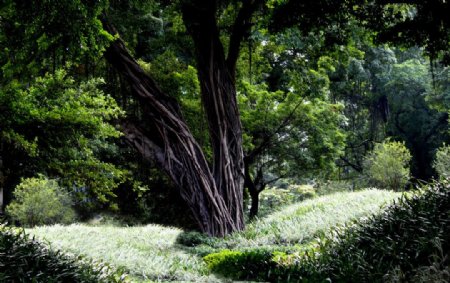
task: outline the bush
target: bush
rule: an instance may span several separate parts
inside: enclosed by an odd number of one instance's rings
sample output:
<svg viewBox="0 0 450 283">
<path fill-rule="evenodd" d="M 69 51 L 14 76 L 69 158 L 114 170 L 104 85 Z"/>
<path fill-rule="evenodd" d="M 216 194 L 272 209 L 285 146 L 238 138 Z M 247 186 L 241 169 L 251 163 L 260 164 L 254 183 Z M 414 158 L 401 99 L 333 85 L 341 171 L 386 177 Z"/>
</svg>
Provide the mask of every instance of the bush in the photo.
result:
<svg viewBox="0 0 450 283">
<path fill-rule="evenodd" d="M 268 277 L 268 273 L 273 267 L 275 262 L 271 261 L 272 252 L 267 250 L 259 249 L 253 249 L 255 250 L 243 251 L 239 251 L 223 250 L 219 252 L 210 254 L 204 257 L 204 259 L 209 269 L 213 272 L 221 275 L 227 277 L 240 280 L 246 280 L 250 279 L 255 280 L 260 280 Z"/>
<path fill-rule="evenodd" d="M 411 159 L 411 155 L 408 150 L 402 142 L 398 142 L 386 140 L 386 141 L 380 144 L 376 144 L 374 150 L 366 158 L 364 164 L 364 171 L 370 180 L 376 187 L 394 190 L 402 190 L 407 183 L 410 177 L 410 172 L 409 163 Z"/>
<path fill-rule="evenodd" d="M 437 150 L 435 159 L 433 163 L 434 168 L 438 174 L 439 178 L 443 179 L 450 178 L 450 146 L 449 146 L 445 144 Z"/>
<path fill-rule="evenodd" d="M 75 213 L 72 207 L 72 201 L 69 195 L 60 188 L 55 180 L 50 180 L 41 176 L 36 178 L 23 179 L 21 183 L 17 186 L 13 194 L 15 198 L 6 208 L 6 213 L 12 220 L 17 221 L 22 225 L 27 226 L 46 225 L 58 223 L 71 223 L 75 218 Z"/>
<path fill-rule="evenodd" d="M 58 251 L 52 250 L 25 235 L 23 231 L 0 225 L 0 282 L 104 282 L 129 282 L 126 275 L 119 271 L 101 262 L 94 262 L 81 257 L 75 257 L 66 255 Z"/>
</svg>

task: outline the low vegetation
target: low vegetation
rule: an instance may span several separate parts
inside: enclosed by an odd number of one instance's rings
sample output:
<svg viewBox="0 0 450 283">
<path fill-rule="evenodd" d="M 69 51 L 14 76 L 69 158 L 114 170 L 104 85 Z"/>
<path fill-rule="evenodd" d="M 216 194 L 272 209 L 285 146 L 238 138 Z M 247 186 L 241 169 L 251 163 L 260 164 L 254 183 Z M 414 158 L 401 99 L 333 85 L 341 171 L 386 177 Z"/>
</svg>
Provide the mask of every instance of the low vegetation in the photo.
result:
<svg viewBox="0 0 450 283">
<path fill-rule="evenodd" d="M 286 251 L 291 250 L 295 246 L 302 246 L 306 244 L 317 236 L 326 232 L 332 227 L 379 211 L 381 206 L 395 199 L 400 194 L 387 191 L 371 190 L 364 191 L 340 193 L 309 200 L 289 206 L 267 217 L 249 224 L 246 231 L 234 234 L 224 239 L 210 238 L 194 232 L 184 232 L 179 229 L 153 225 L 130 227 L 118 227 L 110 225 L 91 226 L 78 224 L 67 226 L 58 225 L 37 227 L 26 231 L 48 242 L 52 247 L 56 247 L 78 254 L 82 254 L 94 259 L 102 259 L 115 265 L 125 268 L 135 280 L 178 281 L 211 282 L 220 281 L 211 274 L 202 257 L 211 253 L 219 252 L 225 249 L 233 249 L 232 253 L 239 253 L 253 249 L 262 249 L 266 251 L 282 250 Z"/>
<path fill-rule="evenodd" d="M 82 256 L 68 255 L 59 251 L 51 249 L 24 234 L 22 230 L 10 228 L 0 224 L 0 282 L 90 282 L 94 283 L 101 282 L 129 282 L 126 275 L 110 266 L 99 261 L 93 261 Z"/>
<path fill-rule="evenodd" d="M 235 233 L 225 238 L 214 241 L 209 240 L 208 244 L 216 248 L 238 249 L 254 247 L 281 247 L 307 243 L 334 226 L 341 225 L 349 221 L 356 219 L 378 212 L 384 204 L 388 203 L 400 195 L 400 193 L 371 189 L 361 191 L 337 193 L 307 200 L 287 206 L 282 209 L 263 218 L 257 220 L 248 225 L 245 231 L 239 233 Z"/>
<path fill-rule="evenodd" d="M 79 224 L 74 224 L 69 226 L 63 226 L 59 225 L 38 227 L 27 231 L 48 242 L 50 246 L 66 250 L 76 254 L 82 254 L 94 259 L 102 259 L 115 265 L 126 268 L 134 278 L 134 281 L 146 280 L 163 281 L 215 282 L 214 277 L 208 277 L 209 272 L 201 257 L 188 253 L 175 243 L 177 238 L 183 231 L 179 229 L 152 225 L 130 227 L 116 227 L 108 225 L 101 225 L 96 227 Z"/>
<path fill-rule="evenodd" d="M 448 282 L 450 275 L 448 255 L 450 251 L 450 187 L 447 181 L 441 184 L 432 185 L 426 190 L 415 195 L 404 196 L 382 213 L 339 227 L 335 227 L 324 236 L 294 251 L 284 252 L 271 252 L 256 249 L 249 251 L 225 251 L 205 256 L 209 269 L 235 279 L 248 280 L 260 280 L 274 282 L 322 282 L 326 281 L 339 282 Z"/>
</svg>

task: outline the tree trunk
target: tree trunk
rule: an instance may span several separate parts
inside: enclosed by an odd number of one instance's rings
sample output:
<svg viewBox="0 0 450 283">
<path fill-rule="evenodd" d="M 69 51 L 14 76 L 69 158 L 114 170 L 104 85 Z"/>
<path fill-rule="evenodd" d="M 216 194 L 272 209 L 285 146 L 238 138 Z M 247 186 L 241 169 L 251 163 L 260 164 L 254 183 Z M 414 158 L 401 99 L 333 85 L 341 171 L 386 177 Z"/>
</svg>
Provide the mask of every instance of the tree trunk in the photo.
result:
<svg viewBox="0 0 450 283">
<path fill-rule="evenodd" d="M 234 75 L 235 61 L 227 61 L 222 44 L 219 37 L 219 33 L 216 23 L 214 1 L 207 1 L 201 5 L 196 3 L 185 4 L 183 8 L 183 18 L 186 26 L 195 44 L 198 76 L 200 82 L 203 106 L 207 117 L 213 154 L 213 160 L 212 173 L 217 187 L 226 205 L 239 230 L 244 227 L 243 218 L 243 204 L 244 170 L 242 139 L 242 130 L 236 95 L 235 79 Z"/>
<path fill-rule="evenodd" d="M 264 190 L 265 186 L 263 181 L 262 178 L 262 170 L 258 170 L 257 175 L 254 179 L 251 177 L 250 172 L 250 165 L 248 159 L 246 159 L 245 166 L 245 187 L 247 188 L 251 198 L 251 205 L 249 213 L 250 220 L 251 219 L 255 218 L 258 214 L 259 208 L 259 197 L 260 193 Z"/>
<path fill-rule="evenodd" d="M 204 68 L 199 68 L 199 77 L 202 82 L 202 92 L 210 123 L 211 138 L 214 151 L 214 162 L 212 171 L 201 149 L 189 130 L 182 116 L 178 103 L 172 98 L 161 92 L 154 81 L 148 76 L 131 56 L 119 38 L 106 51 L 104 56 L 129 83 L 135 96 L 143 107 L 148 118 L 144 126 L 137 125 L 131 122 L 124 122 L 122 126 L 126 138 L 145 158 L 155 160 L 160 167 L 168 174 L 180 190 L 181 195 L 191 209 L 201 231 L 212 236 L 222 236 L 244 228 L 242 205 L 243 173 L 242 166 L 242 141 L 233 80 L 227 76 L 222 64 L 211 59 L 212 68 L 206 68 L 203 60 L 198 64 Z M 104 28 L 112 34 L 116 33 L 115 29 L 104 21 Z"/>
<path fill-rule="evenodd" d="M 3 143 L 0 142 L 0 215 L 3 214 L 4 199 L 4 195 L 3 191 L 4 183 L 3 164 Z"/>
<path fill-rule="evenodd" d="M 259 198 L 260 192 L 257 190 L 249 190 L 250 195 L 251 199 L 251 205 L 249 215 L 250 219 L 254 219 L 258 214 L 259 208 Z"/>
</svg>

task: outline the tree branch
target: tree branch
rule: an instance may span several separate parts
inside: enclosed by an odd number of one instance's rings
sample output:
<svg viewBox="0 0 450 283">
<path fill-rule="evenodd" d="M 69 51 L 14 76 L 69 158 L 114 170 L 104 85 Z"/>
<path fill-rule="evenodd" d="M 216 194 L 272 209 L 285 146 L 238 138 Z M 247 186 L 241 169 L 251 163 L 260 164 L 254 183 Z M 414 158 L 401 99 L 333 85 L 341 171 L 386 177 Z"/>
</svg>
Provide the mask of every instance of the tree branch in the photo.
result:
<svg viewBox="0 0 450 283">
<path fill-rule="evenodd" d="M 233 26 L 229 44 L 228 54 L 226 59 L 228 68 L 233 75 L 235 74 L 236 64 L 239 54 L 240 48 L 242 41 L 250 35 L 250 30 L 252 25 L 251 20 L 254 13 L 260 5 L 264 3 L 264 0 L 244 0 L 241 9 L 240 9 Z"/>
<path fill-rule="evenodd" d="M 272 142 L 272 138 L 277 134 L 291 122 L 295 113 L 299 106 L 303 103 L 303 99 L 301 99 L 295 106 L 293 110 L 288 114 L 283 121 L 276 129 L 276 130 L 271 133 L 265 135 L 261 143 L 251 151 L 247 153 L 244 159 L 249 163 L 253 163 L 257 155 L 261 154 Z"/>
<path fill-rule="evenodd" d="M 341 156 L 340 159 L 355 170 L 356 171 L 360 173 L 363 171 L 362 167 L 360 165 L 356 164 L 355 164 L 351 162 L 346 158 L 343 156 Z"/>
</svg>

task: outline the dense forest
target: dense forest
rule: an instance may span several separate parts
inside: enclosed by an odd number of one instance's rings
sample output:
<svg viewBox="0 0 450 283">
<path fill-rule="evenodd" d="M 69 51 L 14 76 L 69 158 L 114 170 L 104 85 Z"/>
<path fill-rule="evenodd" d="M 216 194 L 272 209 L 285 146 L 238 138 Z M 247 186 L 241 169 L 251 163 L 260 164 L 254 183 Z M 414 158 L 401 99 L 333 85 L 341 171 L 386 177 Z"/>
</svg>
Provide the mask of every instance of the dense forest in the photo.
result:
<svg viewBox="0 0 450 283">
<path fill-rule="evenodd" d="M 444 282 L 450 281 L 450 129 L 450 4 L 446 0 L 402 1 L 378 0 L 313 1 L 275 0 L 128 0 L 0 1 L 0 224 L 0 278 L 1 282 L 127 282 L 168 281 L 213 282 L 239 280 L 286 282 Z"/>
</svg>

